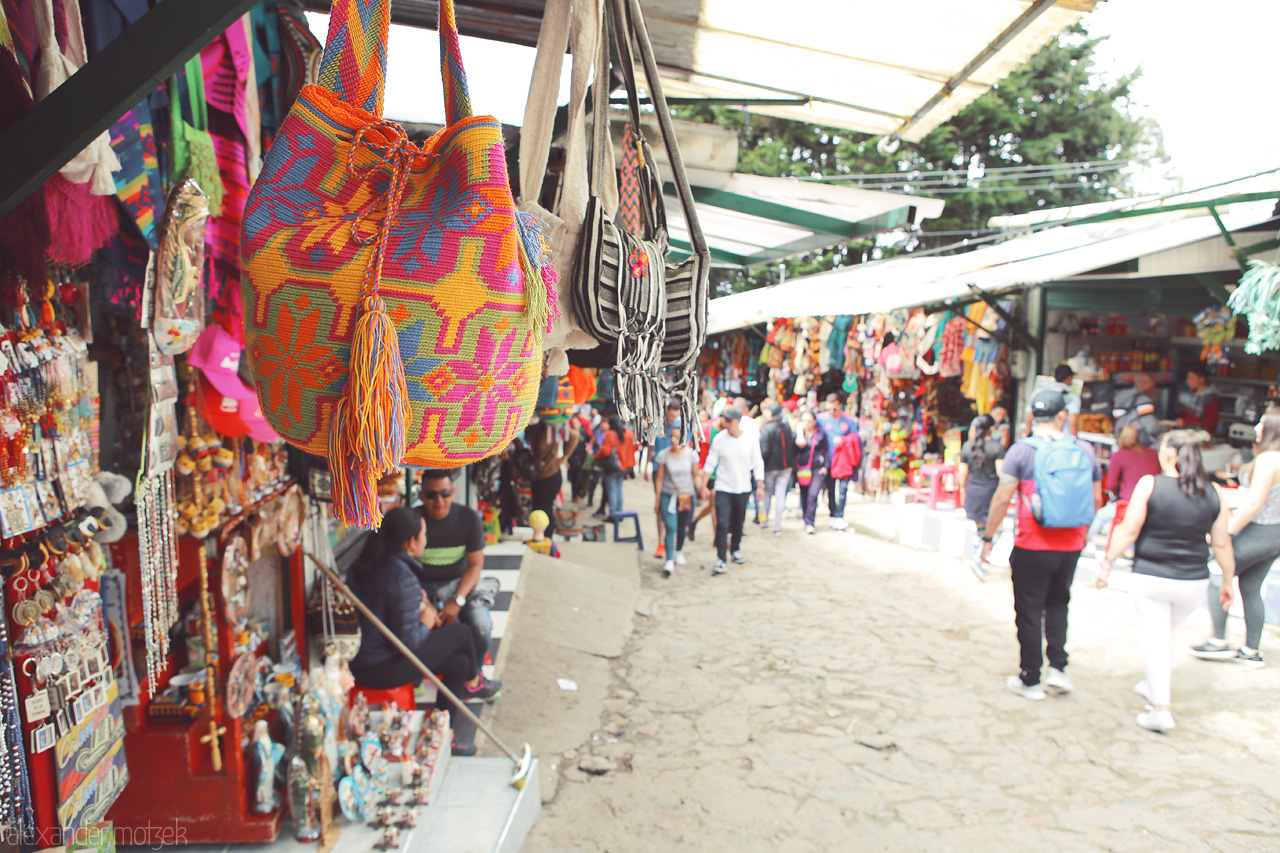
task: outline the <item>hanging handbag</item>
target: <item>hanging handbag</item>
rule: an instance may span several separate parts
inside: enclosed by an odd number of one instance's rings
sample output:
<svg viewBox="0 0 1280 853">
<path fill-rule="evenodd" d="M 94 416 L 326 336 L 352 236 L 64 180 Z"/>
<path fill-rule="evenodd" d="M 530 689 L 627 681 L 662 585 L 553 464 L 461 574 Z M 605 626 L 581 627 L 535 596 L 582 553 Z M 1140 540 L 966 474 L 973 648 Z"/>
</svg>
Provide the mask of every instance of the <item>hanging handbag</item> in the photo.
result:
<svg viewBox="0 0 1280 853">
<path fill-rule="evenodd" d="M 209 131 L 208 109 L 204 90 L 202 61 L 198 54 L 186 63 L 182 77 L 185 81 L 185 87 L 180 85 L 178 76 L 172 77 L 169 94 L 172 141 L 170 148 L 170 185 L 175 184 L 186 178 L 194 179 L 199 188 L 208 198 L 209 216 L 217 217 L 221 210 L 224 188 L 219 170 L 213 141 Z M 181 105 L 184 87 L 192 115 L 192 124 L 184 120 Z"/>
<path fill-rule="evenodd" d="M 590 73 L 601 45 L 601 27 L 605 0 L 548 0 L 545 6 L 521 133 L 519 150 L 520 210 L 537 215 L 544 223 L 553 267 L 559 270 L 570 270 L 583 224 L 588 199 L 585 107 Z M 581 328 L 573 313 L 567 291 L 571 279 L 567 275 L 559 287 L 561 316 L 554 321 L 543 340 L 548 372 L 563 376 L 569 364 L 566 350 L 594 349 L 598 342 Z M 540 202 L 546 178 L 566 44 L 573 59 L 564 147 L 563 180 L 545 208 Z"/>
<path fill-rule="evenodd" d="M 623 419 L 635 425 L 647 442 L 655 438 L 663 407 L 658 371 L 665 326 L 664 260 L 667 248 L 665 232 L 645 234 L 643 239 L 620 228 L 607 213 L 602 195 L 605 180 L 614 183 L 614 171 L 609 149 L 609 52 L 603 48 L 598 54 L 593 101 L 593 119 L 589 201 L 576 257 L 571 291 L 574 313 L 584 329 L 605 346 L 616 342 L 615 369 L 617 407 Z M 605 20 L 613 32 L 620 22 L 611 8 Z M 638 102 L 632 119 L 638 124 Z M 636 93 L 628 91 L 629 101 Z"/>
<path fill-rule="evenodd" d="M 555 312 L 555 271 L 544 261 L 546 248 L 537 218 L 517 211 L 510 192 L 500 122 L 489 116 L 472 116 L 452 0 L 438 3 L 447 126 L 419 148 L 396 123 L 382 119 L 390 0 L 336 0 L 318 84 L 303 89 L 276 137 L 245 210 L 242 253 L 246 341 L 265 417 L 287 441 L 309 452 L 329 455 L 336 515 L 347 524 L 363 528 L 380 524 L 375 478 L 401 465 L 455 468 L 499 452 L 523 429 L 533 410 L 542 369 L 541 336 Z"/>
<path fill-rule="evenodd" d="M 667 245 L 667 229 L 663 199 L 663 184 L 657 173 L 652 153 L 639 130 L 639 112 L 630 39 L 635 38 L 644 68 L 648 93 L 652 100 L 689 236 L 690 256 L 678 265 L 668 265 L 665 270 L 665 328 L 660 365 L 674 370 L 674 381 L 664 394 L 681 402 L 684 423 L 696 423 L 698 395 L 697 358 L 706 340 L 709 305 L 710 252 L 699 222 L 695 205 L 665 98 L 656 61 L 639 0 L 612 0 L 615 19 L 627 23 L 619 31 L 618 45 L 627 85 L 629 107 L 640 144 L 639 154 L 641 215 L 651 221 L 653 229 L 660 229 L 662 244 Z M 700 436 L 694 435 L 695 449 L 700 443 Z"/>
</svg>

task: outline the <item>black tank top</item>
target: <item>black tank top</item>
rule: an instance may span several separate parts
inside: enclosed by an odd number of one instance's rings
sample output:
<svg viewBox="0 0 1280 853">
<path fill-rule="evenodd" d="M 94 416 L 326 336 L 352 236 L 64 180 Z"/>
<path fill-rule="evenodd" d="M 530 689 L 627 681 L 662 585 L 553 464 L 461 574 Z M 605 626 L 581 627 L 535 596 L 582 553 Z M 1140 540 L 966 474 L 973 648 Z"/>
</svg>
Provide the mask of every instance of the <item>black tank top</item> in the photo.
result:
<svg viewBox="0 0 1280 853">
<path fill-rule="evenodd" d="M 1209 551 L 1206 538 L 1220 511 L 1218 494 L 1212 485 L 1207 485 L 1204 494 L 1198 497 L 1188 496 L 1182 492 L 1175 477 L 1161 474 L 1154 477 L 1155 484 L 1148 502 L 1146 519 L 1135 545 L 1134 572 L 1179 580 L 1197 580 L 1209 577 L 1208 563 Z"/>
</svg>

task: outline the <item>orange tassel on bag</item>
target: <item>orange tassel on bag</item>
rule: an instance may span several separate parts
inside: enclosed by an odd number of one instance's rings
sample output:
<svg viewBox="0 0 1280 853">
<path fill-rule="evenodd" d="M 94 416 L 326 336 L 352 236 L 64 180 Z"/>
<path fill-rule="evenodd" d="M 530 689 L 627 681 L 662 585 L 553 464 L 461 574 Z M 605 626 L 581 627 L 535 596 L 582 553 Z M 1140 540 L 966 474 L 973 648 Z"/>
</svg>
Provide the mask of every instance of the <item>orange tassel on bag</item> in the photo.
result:
<svg viewBox="0 0 1280 853">
<path fill-rule="evenodd" d="M 349 381 L 342 397 L 334 409 L 330 426 L 329 454 L 332 488 L 338 517 L 357 527 L 379 527 L 382 517 L 377 496 L 377 478 L 396 471 L 403 458 L 408 404 L 408 390 L 395 325 L 387 313 L 384 301 L 376 294 L 362 298 L 362 312 L 353 332 Z"/>
</svg>

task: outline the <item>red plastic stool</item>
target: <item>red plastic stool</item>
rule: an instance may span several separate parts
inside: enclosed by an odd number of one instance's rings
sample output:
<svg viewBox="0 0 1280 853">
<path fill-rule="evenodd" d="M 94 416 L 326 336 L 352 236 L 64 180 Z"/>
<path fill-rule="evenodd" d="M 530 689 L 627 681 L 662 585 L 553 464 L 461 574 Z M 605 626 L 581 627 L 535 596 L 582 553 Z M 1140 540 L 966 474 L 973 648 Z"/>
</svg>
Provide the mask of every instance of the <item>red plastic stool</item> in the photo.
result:
<svg viewBox="0 0 1280 853">
<path fill-rule="evenodd" d="M 940 500 L 950 499 L 960 505 L 956 477 L 956 466 L 951 464 L 923 465 L 919 467 L 914 503 L 927 502 L 930 510 L 936 510 Z"/>
<path fill-rule="evenodd" d="M 352 704 L 357 694 L 363 695 L 366 699 L 370 709 L 376 709 L 387 703 L 395 704 L 401 709 L 411 711 L 417 710 L 414 694 L 416 686 L 411 683 L 388 689 L 378 689 L 368 688 L 357 685 L 352 689 L 349 695 L 348 706 Z"/>
</svg>

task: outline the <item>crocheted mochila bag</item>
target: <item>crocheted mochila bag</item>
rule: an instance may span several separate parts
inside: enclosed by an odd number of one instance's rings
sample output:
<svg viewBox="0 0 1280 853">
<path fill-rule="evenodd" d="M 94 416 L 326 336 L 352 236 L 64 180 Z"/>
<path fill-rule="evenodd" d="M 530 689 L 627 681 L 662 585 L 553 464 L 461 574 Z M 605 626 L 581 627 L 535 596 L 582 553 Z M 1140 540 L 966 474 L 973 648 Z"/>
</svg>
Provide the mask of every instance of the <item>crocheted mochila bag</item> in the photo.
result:
<svg viewBox="0 0 1280 853">
<path fill-rule="evenodd" d="M 490 116 L 472 116 L 452 0 L 438 3 L 447 126 L 419 147 L 382 114 L 390 0 L 335 0 L 318 85 L 305 86 L 280 129 L 244 211 L 242 251 L 246 344 L 264 415 L 280 435 L 305 451 L 329 456 L 336 516 L 359 528 L 380 524 L 375 480 L 401 464 L 454 468 L 495 454 L 523 429 L 532 413 L 541 373 L 541 337 L 555 311 L 554 271 L 543 261 L 546 249 L 537 218 L 517 212 L 509 187 L 500 123 Z"/>
</svg>

